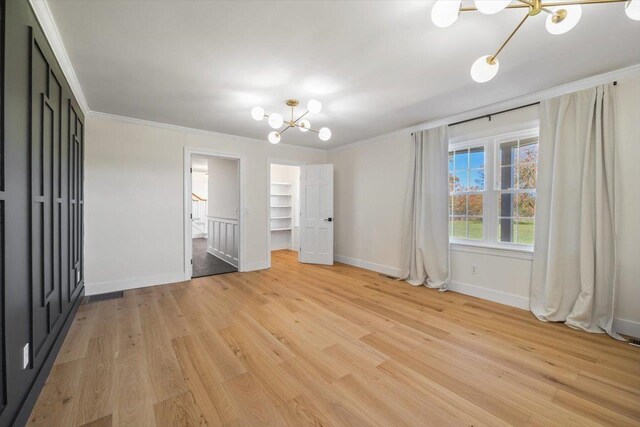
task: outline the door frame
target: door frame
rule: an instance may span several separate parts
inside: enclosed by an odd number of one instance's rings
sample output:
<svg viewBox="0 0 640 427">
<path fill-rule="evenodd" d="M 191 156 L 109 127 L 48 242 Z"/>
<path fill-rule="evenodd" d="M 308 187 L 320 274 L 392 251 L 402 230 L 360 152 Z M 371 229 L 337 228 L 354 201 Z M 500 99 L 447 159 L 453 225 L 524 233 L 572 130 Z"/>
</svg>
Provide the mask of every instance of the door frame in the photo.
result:
<svg viewBox="0 0 640 427">
<path fill-rule="evenodd" d="M 246 160 L 244 154 L 222 152 L 203 148 L 199 148 L 184 146 L 183 170 L 184 174 L 183 201 L 183 238 L 184 270 L 185 280 L 192 280 L 192 266 L 191 262 L 192 258 L 191 201 L 192 182 L 190 167 L 191 169 L 191 156 L 197 156 L 214 157 L 238 161 L 239 189 L 239 207 L 238 220 L 239 232 L 238 271 L 241 272 L 245 271 L 245 193 L 245 166 Z"/>
<path fill-rule="evenodd" d="M 266 183 L 267 205 L 266 226 L 267 240 L 266 238 L 267 268 L 271 268 L 271 218 L 271 165 L 274 164 L 289 166 L 296 166 L 301 168 L 307 165 L 307 162 L 302 162 L 269 157 L 267 160 L 267 176 Z M 293 233 L 293 227 L 292 229 L 292 235 Z"/>
</svg>

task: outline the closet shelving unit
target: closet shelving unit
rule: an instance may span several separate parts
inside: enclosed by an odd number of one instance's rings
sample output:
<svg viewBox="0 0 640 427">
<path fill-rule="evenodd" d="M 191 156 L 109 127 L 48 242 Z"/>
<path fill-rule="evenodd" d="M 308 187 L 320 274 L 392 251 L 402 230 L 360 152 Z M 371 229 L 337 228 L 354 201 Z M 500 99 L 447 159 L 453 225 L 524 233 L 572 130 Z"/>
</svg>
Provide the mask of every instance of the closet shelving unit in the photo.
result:
<svg viewBox="0 0 640 427">
<path fill-rule="evenodd" d="M 271 215 L 270 230 L 274 232 L 291 232 L 292 228 L 292 196 L 292 184 L 283 182 L 272 182 L 270 191 L 271 203 Z"/>
</svg>

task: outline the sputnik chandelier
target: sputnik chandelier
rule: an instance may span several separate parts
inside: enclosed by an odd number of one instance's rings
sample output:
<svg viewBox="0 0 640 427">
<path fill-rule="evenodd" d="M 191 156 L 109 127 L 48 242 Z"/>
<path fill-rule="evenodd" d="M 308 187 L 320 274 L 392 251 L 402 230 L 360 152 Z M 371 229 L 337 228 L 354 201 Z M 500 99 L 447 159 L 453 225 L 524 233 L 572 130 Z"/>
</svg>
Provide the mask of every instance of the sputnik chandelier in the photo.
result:
<svg viewBox="0 0 640 427">
<path fill-rule="evenodd" d="M 473 64 L 470 71 L 471 76 L 476 82 L 483 83 L 489 81 L 497 74 L 499 67 L 498 56 L 506 45 L 529 17 L 535 16 L 542 12 L 547 13 L 546 28 L 548 32 L 555 35 L 565 33 L 575 27 L 581 17 L 582 11 L 581 4 L 614 3 L 625 2 L 625 12 L 628 17 L 634 20 L 640 20 L 640 0 L 588 0 L 566 1 L 522 0 L 518 0 L 512 3 L 512 0 L 475 0 L 475 7 L 462 7 L 462 0 L 437 0 L 432 9 L 431 16 L 433 23 L 437 26 L 443 28 L 448 27 L 457 21 L 460 12 L 478 11 L 485 14 L 494 14 L 506 9 L 527 9 L 527 13 L 512 32 L 494 54 L 481 56 Z"/>
<path fill-rule="evenodd" d="M 279 129 L 285 126 L 282 130 L 273 131 L 268 134 L 268 141 L 273 144 L 278 144 L 281 139 L 281 135 L 290 128 L 297 128 L 302 132 L 306 132 L 311 131 L 317 133 L 320 140 L 327 141 L 331 138 L 331 132 L 329 128 L 323 127 L 318 130 L 312 130 L 310 121 L 304 117 L 309 113 L 314 114 L 319 114 L 322 108 L 321 102 L 312 99 L 307 104 L 307 111 L 295 118 L 294 110 L 299 104 L 298 99 L 289 99 L 284 102 L 291 108 L 291 119 L 286 122 L 280 114 L 274 113 L 267 115 L 262 107 L 256 106 L 251 111 L 251 117 L 257 121 L 261 121 L 264 117 L 268 118 L 268 123 L 271 128 L 275 129 Z"/>
</svg>

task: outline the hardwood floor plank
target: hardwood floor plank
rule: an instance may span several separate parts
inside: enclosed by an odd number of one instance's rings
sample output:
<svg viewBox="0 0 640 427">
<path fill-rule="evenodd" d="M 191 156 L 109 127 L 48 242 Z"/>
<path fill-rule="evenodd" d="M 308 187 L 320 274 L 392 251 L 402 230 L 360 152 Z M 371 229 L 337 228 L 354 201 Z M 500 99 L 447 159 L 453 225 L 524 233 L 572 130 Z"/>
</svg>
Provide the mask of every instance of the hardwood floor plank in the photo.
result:
<svg viewBox="0 0 640 427">
<path fill-rule="evenodd" d="M 560 324 L 539 323 L 529 312 L 451 292 L 439 292 L 422 287 L 413 287 L 371 271 L 340 264 L 325 266 L 299 264 L 294 251 L 273 252 L 271 269 L 247 273 L 234 273 L 127 291 L 122 298 L 81 305 L 28 424 L 48 426 L 114 425 L 147 426 L 215 425 L 228 426 L 420 426 L 427 425 L 548 426 L 597 425 L 640 426 L 640 350 L 606 336 L 575 331 Z"/>
<path fill-rule="evenodd" d="M 156 423 L 159 427 L 180 426 L 190 427 L 195 426 L 202 426 L 207 425 L 206 419 L 197 404 L 191 392 L 186 392 L 171 398 L 167 399 L 157 403 L 154 405 L 155 419 Z"/>
<path fill-rule="evenodd" d="M 113 335 L 102 335 L 90 339 L 86 355 L 82 362 L 81 373 L 81 387 L 79 391 L 79 400 L 76 408 L 75 425 L 82 425 L 108 416 L 110 424 L 114 403 L 114 394 L 113 385 L 115 352 Z"/>
<path fill-rule="evenodd" d="M 55 364 L 41 393 L 29 421 L 29 425 L 38 426 L 49 426 L 53 425 L 62 426 L 73 425 L 77 406 L 81 397 L 77 392 L 80 382 L 80 377 L 83 371 L 81 365 L 83 360 L 73 360 L 73 361 Z"/>
<path fill-rule="evenodd" d="M 114 385 L 115 399 L 114 424 L 122 426 L 155 426 L 155 420 L 153 410 L 153 395 L 149 372 L 143 347 L 138 347 L 118 353 L 115 362 L 115 380 Z"/>
<path fill-rule="evenodd" d="M 162 322 L 148 321 L 148 318 L 143 325 L 144 352 L 149 371 L 149 375 L 153 396 L 152 402 L 154 403 L 186 392 L 188 389 L 185 383 L 169 337 L 166 332 L 162 327 Z"/>
<path fill-rule="evenodd" d="M 233 425 L 238 419 L 239 415 L 227 389 L 223 385 L 223 378 L 219 375 L 219 371 L 214 366 L 212 355 L 208 355 L 201 343 L 193 336 L 184 336 L 176 338 L 172 341 L 174 349 L 187 385 L 207 422 L 213 425 Z"/>
</svg>

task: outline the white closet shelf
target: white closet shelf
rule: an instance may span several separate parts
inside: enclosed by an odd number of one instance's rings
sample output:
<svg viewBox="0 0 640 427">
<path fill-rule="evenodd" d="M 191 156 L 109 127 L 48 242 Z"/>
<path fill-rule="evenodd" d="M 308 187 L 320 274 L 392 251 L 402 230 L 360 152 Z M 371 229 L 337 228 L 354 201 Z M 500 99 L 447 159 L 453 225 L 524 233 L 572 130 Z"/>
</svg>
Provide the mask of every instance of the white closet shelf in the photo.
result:
<svg viewBox="0 0 640 427">
<path fill-rule="evenodd" d="M 283 197 L 292 197 L 292 195 L 290 194 L 276 194 L 272 193 L 271 196 L 274 197 L 272 196 Z"/>
<path fill-rule="evenodd" d="M 277 219 L 292 219 L 292 217 L 288 216 L 272 216 L 271 218 L 272 220 Z"/>
<path fill-rule="evenodd" d="M 271 208 L 292 208 L 292 206 L 271 206 Z"/>
<path fill-rule="evenodd" d="M 271 182 L 271 185 L 276 185 L 289 186 L 293 185 L 291 183 L 283 182 Z"/>
<path fill-rule="evenodd" d="M 272 228 L 271 231 L 289 231 L 292 229 L 290 228 Z"/>
</svg>

